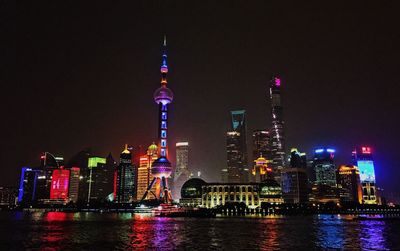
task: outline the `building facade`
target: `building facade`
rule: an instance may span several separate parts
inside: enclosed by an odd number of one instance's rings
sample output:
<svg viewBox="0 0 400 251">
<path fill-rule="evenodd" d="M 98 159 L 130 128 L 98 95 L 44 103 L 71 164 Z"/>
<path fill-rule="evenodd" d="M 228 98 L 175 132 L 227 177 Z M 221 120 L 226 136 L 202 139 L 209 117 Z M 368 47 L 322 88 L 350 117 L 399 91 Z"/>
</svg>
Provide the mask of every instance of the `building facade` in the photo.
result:
<svg viewBox="0 0 400 251">
<path fill-rule="evenodd" d="M 315 183 L 318 185 L 327 185 L 332 187 L 336 187 L 336 167 L 334 163 L 334 156 L 335 150 L 331 148 L 319 148 L 314 151 L 314 156 L 313 167 L 316 175 L 316 179 Z"/>
<path fill-rule="evenodd" d="M 194 178 L 187 181 L 183 186 L 181 192 L 182 197 L 180 201 L 183 205 L 192 206 L 197 206 L 207 208 L 212 208 L 225 205 L 231 203 L 244 203 L 247 207 L 252 208 L 260 207 L 262 203 L 279 204 L 283 202 L 282 198 L 281 189 L 278 183 L 273 178 L 260 183 L 230 183 L 226 184 L 222 183 L 207 183 L 198 178 Z"/>
<path fill-rule="evenodd" d="M 282 189 L 282 196 L 285 203 L 308 203 L 308 188 L 307 165 L 307 161 L 305 153 L 300 153 L 295 147 L 291 151 L 289 163 L 291 167 L 282 169 L 281 175 Z"/>
<path fill-rule="evenodd" d="M 146 193 L 146 191 L 154 177 L 151 173 L 151 166 L 154 161 L 157 160 L 158 156 L 157 151 L 157 145 L 153 142 L 148 148 L 146 154 L 145 154 L 140 157 L 138 170 L 136 199 L 140 201 L 141 200 L 146 200 L 155 199 L 155 187 L 152 187 L 152 190 L 148 193 Z M 146 197 L 142 197 L 145 195 L 146 194 Z"/>
<path fill-rule="evenodd" d="M 371 147 L 363 146 L 364 147 L 359 147 L 354 150 L 352 154 L 353 162 L 359 169 L 360 174 L 360 178 L 362 189 L 362 204 L 377 204 L 376 184 L 374 163 L 372 155 L 372 151 Z"/>
<path fill-rule="evenodd" d="M 263 157 L 267 159 L 267 160 L 270 159 L 270 151 L 271 153 L 270 146 L 270 132 L 267 130 L 254 130 L 253 133 L 253 160 L 258 159 L 256 158 Z"/>
<path fill-rule="evenodd" d="M 114 201 L 117 203 L 130 203 L 133 199 L 134 194 L 135 190 L 135 182 L 134 184 L 135 179 L 134 175 L 135 173 L 134 168 L 132 164 L 132 155 L 128 148 L 127 143 L 124 150 L 120 155 L 120 162 L 117 168 L 115 175 L 115 180 Z"/>
<path fill-rule="evenodd" d="M 189 165 L 189 142 L 177 142 L 176 145 L 176 164 L 174 173 L 173 178 L 173 183 L 172 196 L 175 200 L 179 200 L 180 196 L 180 192 L 183 184 L 188 180 L 190 176 Z"/>
<path fill-rule="evenodd" d="M 341 203 L 351 203 L 362 204 L 362 190 L 360 180 L 360 174 L 357 166 L 351 165 L 340 165 L 337 171 L 337 181 L 339 192 L 340 199 Z"/>
</svg>

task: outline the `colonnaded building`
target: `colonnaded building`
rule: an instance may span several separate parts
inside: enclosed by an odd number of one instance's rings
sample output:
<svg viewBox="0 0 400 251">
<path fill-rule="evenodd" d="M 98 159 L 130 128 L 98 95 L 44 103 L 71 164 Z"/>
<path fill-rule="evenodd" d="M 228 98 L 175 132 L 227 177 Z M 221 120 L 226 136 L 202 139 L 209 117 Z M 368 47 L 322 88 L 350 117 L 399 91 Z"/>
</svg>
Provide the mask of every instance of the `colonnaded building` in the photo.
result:
<svg viewBox="0 0 400 251">
<path fill-rule="evenodd" d="M 197 178 L 192 178 L 183 184 L 181 191 L 181 195 L 180 204 L 184 206 L 195 207 L 213 208 L 215 207 L 222 206 L 228 203 L 245 203 L 248 208 L 257 208 L 263 203 L 278 204 L 283 203 L 281 187 L 279 185 L 274 179 L 268 179 L 258 183 L 208 183 L 201 179 Z"/>
</svg>

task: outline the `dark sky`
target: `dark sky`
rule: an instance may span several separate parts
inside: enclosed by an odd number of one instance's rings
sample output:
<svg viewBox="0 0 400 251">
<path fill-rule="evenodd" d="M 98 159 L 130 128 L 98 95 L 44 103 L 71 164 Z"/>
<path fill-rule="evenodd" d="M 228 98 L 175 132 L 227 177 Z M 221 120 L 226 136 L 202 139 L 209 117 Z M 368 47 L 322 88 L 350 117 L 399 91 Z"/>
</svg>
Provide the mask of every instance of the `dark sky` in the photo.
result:
<svg viewBox="0 0 400 251">
<path fill-rule="evenodd" d="M 283 98 L 287 145 L 309 153 L 317 146 L 331 146 L 337 149 L 338 164 L 350 161 L 351 149 L 358 144 L 368 144 L 374 148 L 378 185 L 392 192 L 400 179 L 398 146 L 400 137 L 399 98 L 399 44 L 395 39 L 397 31 L 395 7 L 390 2 L 382 3 L 375 0 L 373 6 L 364 2 L 341 5 L 318 4 L 301 1 L 295 5 L 263 0 L 259 1 L 170 1 L 113 1 L 90 3 L 63 1 L 49 1 L 18 4 L 16 18 L 11 12 L 16 10 L 11 6 L 5 23 L 11 39 L 5 54 L 10 58 L 6 66 L 11 82 L 2 82 L 1 165 L 0 185 L 17 185 L 20 167 L 27 165 L 37 165 L 41 151 L 64 155 L 66 159 L 88 146 L 102 156 L 111 151 L 116 158 L 125 142 L 134 145 L 148 145 L 156 138 L 157 108 L 151 95 L 160 84 L 161 45 L 164 32 L 168 37 L 169 70 L 169 86 L 175 94 L 170 123 L 170 147 L 178 140 L 188 140 L 191 146 L 190 165 L 193 170 L 201 170 L 207 180 L 219 180 L 221 168 L 225 167 L 225 133 L 228 127 L 230 109 L 247 109 L 249 137 L 253 129 L 269 127 L 270 105 L 268 95 L 268 81 L 272 74 L 280 74 L 283 82 Z"/>
</svg>

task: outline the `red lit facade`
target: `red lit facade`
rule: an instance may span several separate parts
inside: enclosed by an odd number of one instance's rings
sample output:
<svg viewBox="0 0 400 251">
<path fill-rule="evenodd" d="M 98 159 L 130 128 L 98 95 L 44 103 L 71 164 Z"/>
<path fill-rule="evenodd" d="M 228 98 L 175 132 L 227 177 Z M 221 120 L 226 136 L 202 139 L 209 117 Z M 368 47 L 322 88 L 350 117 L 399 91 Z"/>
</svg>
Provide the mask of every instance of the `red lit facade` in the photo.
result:
<svg viewBox="0 0 400 251">
<path fill-rule="evenodd" d="M 62 168 L 53 171 L 52 178 L 50 193 L 50 199 L 61 199 L 66 200 L 68 199 L 69 183 L 70 175 L 70 171 Z"/>
</svg>

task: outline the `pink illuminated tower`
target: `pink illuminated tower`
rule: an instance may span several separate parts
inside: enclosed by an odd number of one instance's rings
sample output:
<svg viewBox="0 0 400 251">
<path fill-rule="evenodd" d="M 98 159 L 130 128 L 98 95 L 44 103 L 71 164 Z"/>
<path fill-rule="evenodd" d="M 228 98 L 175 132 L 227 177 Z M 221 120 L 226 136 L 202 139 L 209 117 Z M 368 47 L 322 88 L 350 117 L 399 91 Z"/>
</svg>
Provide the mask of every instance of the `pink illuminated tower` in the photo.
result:
<svg viewBox="0 0 400 251">
<path fill-rule="evenodd" d="M 164 203 L 170 203 L 172 200 L 170 191 L 168 187 L 167 180 L 170 176 L 172 172 L 172 166 L 168 159 L 168 144 L 167 140 L 168 130 L 168 113 L 169 105 L 173 99 L 173 93 L 167 86 L 167 75 L 168 71 L 166 45 L 166 37 L 164 37 L 161 71 L 161 87 L 154 92 L 154 100 L 159 107 L 159 117 L 158 140 L 158 159 L 152 162 L 151 173 L 154 177 L 142 199 L 146 198 L 148 192 L 151 192 L 151 188 L 154 184 L 156 187 L 156 198 Z"/>
</svg>

